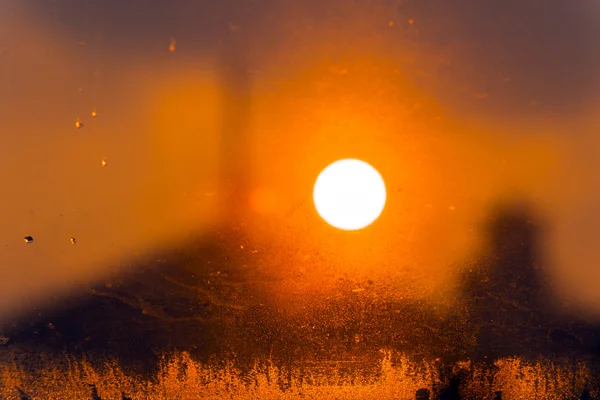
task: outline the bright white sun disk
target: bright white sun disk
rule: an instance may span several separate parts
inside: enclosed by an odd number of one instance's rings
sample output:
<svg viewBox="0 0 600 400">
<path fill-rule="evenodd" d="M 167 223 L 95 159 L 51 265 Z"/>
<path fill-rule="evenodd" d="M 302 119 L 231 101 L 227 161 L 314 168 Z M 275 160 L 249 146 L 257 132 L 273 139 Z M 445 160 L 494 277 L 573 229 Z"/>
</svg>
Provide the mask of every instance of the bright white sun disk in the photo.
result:
<svg viewBox="0 0 600 400">
<path fill-rule="evenodd" d="M 326 222 L 335 227 L 344 230 L 357 230 L 367 227 L 377 219 L 383 210 L 386 202 L 386 190 L 384 181 L 378 171 L 366 162 L 356 159 L 343 159 L 335 162 L 326 167 L 319 175 L 315 183 L 313 193 L 313 199 L 317 212 Z"/>
</svg>

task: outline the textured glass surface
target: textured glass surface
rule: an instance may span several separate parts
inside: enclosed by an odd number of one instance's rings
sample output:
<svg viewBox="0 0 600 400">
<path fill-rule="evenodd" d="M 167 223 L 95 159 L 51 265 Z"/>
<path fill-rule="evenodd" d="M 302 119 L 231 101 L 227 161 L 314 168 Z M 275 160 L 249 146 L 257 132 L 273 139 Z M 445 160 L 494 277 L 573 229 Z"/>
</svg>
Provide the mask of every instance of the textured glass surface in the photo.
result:
<svg viewBox="0 0 600 400">
<path fill-rule="evenodd" d="M 262 398 L 367 399 L 461 398 L 548 399 L 599 395 L 600 301 L 600 181 L 597 177 L 600 157 L 600 7 L 595 0 L 553 0 L 487 1 L 465 0 L 103 0 L 0 0 L 0 398 Z M 329 164 L 350 157 L 369 163 L 383 178 L 386 194 L 383 212 L 364 229 L 342 230 L 328 224 L 318 213 L 312 196 L 317 177 Z"/>
</svg>

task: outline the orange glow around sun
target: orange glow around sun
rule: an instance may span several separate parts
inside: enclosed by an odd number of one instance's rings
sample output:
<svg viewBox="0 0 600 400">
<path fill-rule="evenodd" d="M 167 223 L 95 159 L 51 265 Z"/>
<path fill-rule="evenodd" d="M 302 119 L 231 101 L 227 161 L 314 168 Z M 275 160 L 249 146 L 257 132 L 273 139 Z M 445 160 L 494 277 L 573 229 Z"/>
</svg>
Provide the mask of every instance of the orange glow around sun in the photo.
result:
<svg viewBox="0 0 600 400">
<path fill-rule="evenodd" d="M 251 209 L 255 212 L 262 214 L 273 214 L 278 211 L 281 206 L 281 200 L 275 190 L 271 188 L 267 187 L 258 187 L 251 193 L 249 201 Z"/>
</svg>

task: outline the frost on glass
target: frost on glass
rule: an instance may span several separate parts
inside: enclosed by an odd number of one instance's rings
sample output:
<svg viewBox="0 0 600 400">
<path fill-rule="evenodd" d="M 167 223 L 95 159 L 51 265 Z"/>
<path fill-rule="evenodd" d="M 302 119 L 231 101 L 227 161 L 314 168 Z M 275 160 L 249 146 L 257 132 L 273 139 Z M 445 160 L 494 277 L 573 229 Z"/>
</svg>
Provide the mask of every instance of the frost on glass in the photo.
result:
<svg viewBox="0 0 600 400">
<path fill-rule="evenodd" d="M 599 396 L 598 368 L 597 213 L 598 45 L 599 9 L 589 2 L 523 0 L 509 4 L 465 0 L 305 1 L 242 0 L 181 2 L 0 0 L 0 389 L 0 397 L 43 398 L 458 398 L 555 399 Z M 340 221 L 330 225 L 312 196 L 320 172 L 336 161 L 349 158 L 364 161 L 376 171 L 385 185 L 384 202 L 360 229 L 342 230 L 351 216 L 341 210 L 371 204 L 374 193 L 341 192 L 330 182 L 320 199 Z M 358 176 L 345 177 L 350 187 L 359 183 Z"/>
</svg>

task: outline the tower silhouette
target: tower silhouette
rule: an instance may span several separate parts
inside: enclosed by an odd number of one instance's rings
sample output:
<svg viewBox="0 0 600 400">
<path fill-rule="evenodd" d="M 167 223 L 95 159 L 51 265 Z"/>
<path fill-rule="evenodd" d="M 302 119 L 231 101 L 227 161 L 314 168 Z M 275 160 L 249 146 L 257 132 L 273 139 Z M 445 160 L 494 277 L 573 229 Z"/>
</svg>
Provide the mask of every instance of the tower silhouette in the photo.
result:
<svg viewBox="0 0 600 400">
<path fill-rule="evenodd" d="M 219 152 L 220 156 L 220 164 L 219 169 L 221 185 L 224 191 L 222 215 L 225 219 L 224 224 L 238 223 L 247 209 L 249 191 L 248 184 L 248 173 L 250 166 L 250 150 L 249 129 L 251 98 L 251 83 L 246 60 L 241 45 L 233 41 L 226 44 L 218 64 L 218 69 L 220 73 L 220 82 L 223 95 Z"/>
<path fill-rule="evenodd" d="M 477 264 L 467 273 L 463 282 L 467 305 L 470 310 L 470 323 L 477 332 L 477 342 L 473 359 L 491 361 L 499 357 L 508 356 L 520 356 L 534 358 L 544 350 L 546 332 L 539 328 L 545 323 L 545 307 L 542 300 L 546 294 L 544 277 L 541 270 L 540 245 L 541 228 L 530 207 L 524 204 L 500 204 L 494 209 L 488 222 L 484 227 L 487 243 Z"/>
</svg>

